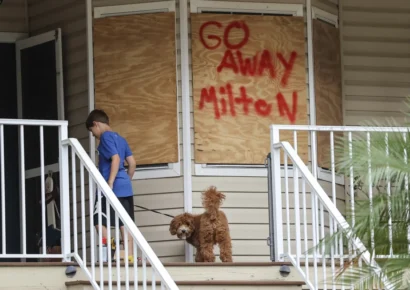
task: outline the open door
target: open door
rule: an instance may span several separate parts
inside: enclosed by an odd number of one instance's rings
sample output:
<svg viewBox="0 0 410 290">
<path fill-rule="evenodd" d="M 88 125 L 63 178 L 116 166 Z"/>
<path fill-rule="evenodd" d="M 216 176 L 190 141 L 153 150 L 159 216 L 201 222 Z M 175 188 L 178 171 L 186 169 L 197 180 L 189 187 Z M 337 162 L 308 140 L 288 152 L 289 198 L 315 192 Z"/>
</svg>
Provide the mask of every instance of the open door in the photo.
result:
<svg viewBox="0 0 410 290">
<path fill-rule="evenodd" d="M 22 40 L 16 42 L 17 88 L 18 118 L 24 119 L 64 120 L 64 102 L 62 57 L 61 30 L 57 29 L 52 31 Z M 57 127 L 44 127 L 44 151 L 45 175 L 41 177 L 40 158 L 40 132 L 38 127 L 24 127 L 24 168 L 20 168 L 25 174 L 20 176 L 21 181 L 25 186 L 20 191 L 20 207 L 21 243 L 22 251 L 24 247 L 23 241 L 25 240 L 27 253 L 38 253 L 39 249 L 37 245 L 37 233 L 41 233 L 42 227 L 41 211 L 42 213 L 41 200 L 41 178 L 45 178 L 50 171 L 56 174 L 59 170 L 59 133 Z M 46 227 L 51 224 L 58 226 L 58 221 L 55 215 L 55 204 L 52 202 L 47 205 L 47 214 Z M 25 207 L 22 203 L 25 197 Z"/>
<path fill-rule="evenodd" d="M 0 214 L 1 226 L 0 237 L 1 253 L 4 245 L 6 254 L 16 254 L 20 253 L 20 230 L 15 224 L 19 219 L 19 190 L 20 184 L 19 180 L 18 151 L 18 129 L 14 126 L 4 126 L 3 145 L 4 143 L 5 184 L 0 184 L 5 187 L 4 214 L 1 198 L 0 201 Z M 0 32 L 0 118 L 13 119 L 17 119 L 17 85 L 16 62 L 16 41 L 27 37 L 27 35 L 15 33 L 6 36 Z M 17 260 L 5 258 L 1 262 L 12 262 Z M 3 229 L 3 213 L 5 218 L 4 223 L 5 229 Z M 5 243 L 3 244 L 3 237 Z"/>
</svg>

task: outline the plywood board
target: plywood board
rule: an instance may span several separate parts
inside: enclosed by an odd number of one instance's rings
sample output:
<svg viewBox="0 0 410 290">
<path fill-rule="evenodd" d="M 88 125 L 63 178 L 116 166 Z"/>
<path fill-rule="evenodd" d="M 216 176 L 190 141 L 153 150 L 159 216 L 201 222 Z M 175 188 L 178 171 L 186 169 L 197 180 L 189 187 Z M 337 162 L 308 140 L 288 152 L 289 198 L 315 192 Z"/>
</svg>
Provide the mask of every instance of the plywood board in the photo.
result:
<svg viewBox="0 0 410 290">
<path fill-rule="evenodd" d="M 307 108 L 304 23 L 302 17 L 210 14 L 191 14 L 193 84 L 195 139 L 195 163 L 263 164 L 269 149 L 270 132 L 268 127 L 272 124 L 307 124 Z M 307 135 L 299 134 L 299 154 L 307 161 Z M 284 139 L 291 136 L 282 134 Z"/>
<path fill-rule="evenodd" d="M 154 14 L 142 14 L 102 18 L 94 20 L 94 56 L 95 78 L 95 107 L 105 110 L 110 117 L 112 128 L 127 139 L 138 164 L 147 164 L 170 163 L 178 162 L 177 111 L 176 78 L 175 33 L 175 13 L 156 13 Z"/>
<path fill-rule="evenodd" d="M 339 29 L 331 25 L 315 19 L 313 22 L 313 36 L 314 60 L 316 119 L 317 125 L 338 126 L 343 126 L 342 90 L 341 71 L 341 59 L 339 33 Z M 317 158 L 319 167 L 331 169 L 330 160 L 330 133 L 326 132 L 322 132 L 317 134 L 318 153 Z M 334 134 L 334 140 L 336 140 L 340 134 Z"/>
</svg>

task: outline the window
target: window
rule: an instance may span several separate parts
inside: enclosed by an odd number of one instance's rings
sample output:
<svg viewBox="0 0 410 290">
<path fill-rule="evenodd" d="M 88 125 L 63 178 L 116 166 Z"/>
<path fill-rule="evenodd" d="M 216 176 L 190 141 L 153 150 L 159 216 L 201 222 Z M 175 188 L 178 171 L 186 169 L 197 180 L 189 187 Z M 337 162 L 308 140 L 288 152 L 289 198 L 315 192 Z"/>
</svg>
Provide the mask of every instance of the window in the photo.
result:
<svg viewBox="0 0 410 290">
<path fill-rule="evenodd" d="M 196 1 L 191 1 L 191 13 L 204 13 L 221 14 L 244 15 L 259 15 L 263 16 L 267 15 L 284 16 L 303 16 L 303 5 L 293 4 L 281 4 L 259 3 L 231 2 L 207 1 L 198 0 Z M 196 155 L 195 172 L 196 175 L 211 175 L 234 176 L 267 176 L 267 170 L 263 163 L 264 158 L 261 153 L 258 164 L 250 163 L 246 164 L 246 163 L 237 164 L 237 162 L 224 162 L 224 164 L 219 163 L 216 158 L 215 162 L 209 161 L 208 157 L 203 160 L 208 159 L 206 162 L 200 162 Z M 205 118 L 199 121 L 195 120 L 195 131 L 198 132 L 198 128 Z M 193 65 L 193 71 L 194 87 L 195 85 L 195 68 Z M 193 42 L 193 59 L 194 57 L 194 48 L 195 44 Z M 305 80 L 305 70 L 303 73 L 303 77 Z M 198 135 L 196 135 L 194 140 L 197 140 Z M 306 87 L 305 81 L 302 86 Z M 307 121 L 307 113 L 305 113 L 306 117 L 306 123 Z M 265 127 L 268 129 L 270 124 Z M 303 56 L 305 53 L 303 47 Z M 197 100 L 194 105 L 197 106 Z M 197 149 L 194 153 L 198 153 Z M 304 41 L 304 34 L 303 36 L 303 43 Z M 194 58 L 192 62 L 194 63 Z"/>
<path fill-rule="evenodd" d="M 313 20 L 312 27 L 313 52 L 314 58 L 315 93 L 316 121 L 316 125 L 339 126 L 343 126 L 343 116 L 341 66 L 340 37 L 339 33 L 337 16 L 312 6 L 312 16 Z M 330 137 L 329 132 L 321 132 L 317 134 L 317 148 L 318 178 L 324 180 L 331 182 L 332 178 L 330 167 Z M 340 175 L 336 175 L 335 180 L 337 184 L 344 184 L 344 177 Z M 335 139 L 341 134 L 335 133 Z M 326 69 L 322 69 L 325 65 Z"/>
<path fill-rule="evenodd" d="M 164 1 L 160 2 L 102 7 L 94 8 L 93 42 L 94 48 L 95 107 L 101 108 L 107 111 L 113 121 L 113 128 L 127 139 L 137 161 L 137 166 L 134 179 L 158 178 L 180 176 L 180 163 L 177 95 L 178 97 L 178 77 L 176 61 L 175 1 Z M 121 55 L 121 62 L 115 59 L 115 55 Z M 161 50 L 154 50 L 155 46 L 161 46 Z M 112 51 L 113 56 L 107 55 L 107 51 Z"/>
</svg>

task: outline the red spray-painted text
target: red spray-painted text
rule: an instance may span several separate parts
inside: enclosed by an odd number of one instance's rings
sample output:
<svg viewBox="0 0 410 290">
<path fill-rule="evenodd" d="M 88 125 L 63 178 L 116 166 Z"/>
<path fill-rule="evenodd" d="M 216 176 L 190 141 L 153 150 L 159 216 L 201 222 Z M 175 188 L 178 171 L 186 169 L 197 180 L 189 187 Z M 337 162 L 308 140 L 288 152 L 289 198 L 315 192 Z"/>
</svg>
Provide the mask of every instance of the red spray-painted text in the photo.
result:
<svg viewBox="0 0 410 290">
<path fill-rule="evenodd" d="M 259 77 L 265 75 L 273 79 L 278 78 L 278 68 L 275 67 L 275 63 L 280 63 L 283 67 L 283 73 L 280 80 L 281 87 L 287 87 L 294 67 L 295 61 L 297 57 L 297 53 L 293 50 L 287 58 L 282 52 L 273 53 L 268 50 L 264 50 L 255 53 L 254 57 L 244 57 L 241 49 L 249 42 L 250 32 L 248 25 L 243 21 L 234 21 L 228 24 L 224 30 L 222 38 L 214 34 L 205 35 L 205 28 L 214 26 L 221 30 L 223 26 L 220 22 L 214 21 L 210 21 L 201 25 L 199 33 L 200 40 L 203 46 L 209 50 L 214 50 L 222 44 L 227 48 L 216 70 L 219 74 L 226 70 L 229 70 L 236 74 L 252 77 Z M 273 104 L 261 99 L 255 99 L 247 95 L 246 87 L 241 86 L 239 89 L 238 97 L 234 97 L 232 90 L 232 86 L 229 82 L 227 85 L 219 87 L 219 98 L 217 98 L 217 89 L 212 86 L 208 88 L 202 88 L 199 105 L 200 110 L 204 109 L 206 103 L 213 103 L 214 117 L 219 120 L 222 115 L 228 115 L 228 109 L 230 116 L 235 117 L 237 108 L 248 116 L 251 106 L 257 115 L 264 117 L 271 115 Z M 285 117 L 293 124 L 296 120 L 298 95 L 293 91 L 291 108 L 290 109 L 282 93 L 278 92 L 276 96 L 276 103 L 280 116 Z M 243 38 L 235 36 L 236 44 L 233 40 L 230 36 L 232 29 L 242 30 Z M 275 56 L 278 61 L 274 61 Z"/>
</svg>

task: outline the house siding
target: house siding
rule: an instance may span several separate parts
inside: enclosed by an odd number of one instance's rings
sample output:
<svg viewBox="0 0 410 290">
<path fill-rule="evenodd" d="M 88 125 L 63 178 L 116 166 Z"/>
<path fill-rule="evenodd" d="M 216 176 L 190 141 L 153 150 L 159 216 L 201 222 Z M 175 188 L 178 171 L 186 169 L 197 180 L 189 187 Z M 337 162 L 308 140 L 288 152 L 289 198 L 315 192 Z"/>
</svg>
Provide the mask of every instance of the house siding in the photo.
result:
<svg viewBox="0 0 410 290">
<path fill-rule="evenodd" d="M 26 15 L 26 7 L 25 0 L 14 0 L 12 1 L 4 1 L 0 6 L 0 32 L 5 32 L 24 33 L 28 32 L 27 22 Z"/>
<path fill-rule="evenodd" d="M 374 120 L 384 124 L 387 118 L 391 118 L 401 125 L 405 124 L 403 111 L 406 107 L 403 103 L 406 97 L 410 95 L 410 1 L 396 0 L 389 1 L 379 0 L 344 0 L 341 6 L 342 44 L 343 60 L 345 121 L 346 125 L 361 125 L 364 121 Z"/>
</svg>

